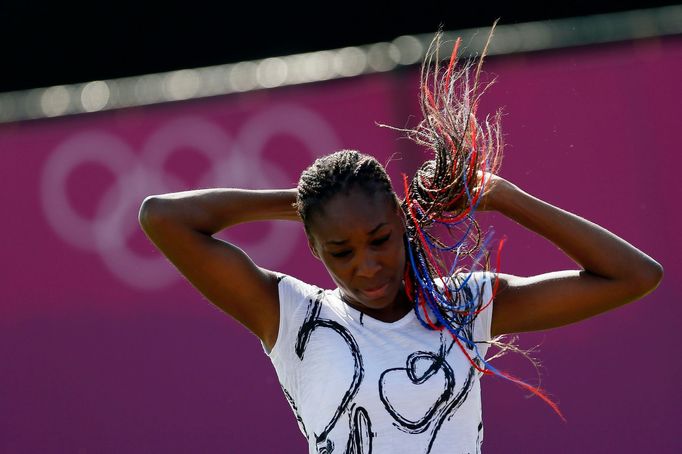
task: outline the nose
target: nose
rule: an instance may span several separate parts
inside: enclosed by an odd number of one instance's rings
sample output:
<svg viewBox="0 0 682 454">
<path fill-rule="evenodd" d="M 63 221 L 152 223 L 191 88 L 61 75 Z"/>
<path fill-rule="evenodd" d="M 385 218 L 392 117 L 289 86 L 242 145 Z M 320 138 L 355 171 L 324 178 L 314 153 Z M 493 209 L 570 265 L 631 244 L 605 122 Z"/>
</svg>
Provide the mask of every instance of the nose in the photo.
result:
<svg viewBox="0 0 682 454">
<path fill-rule="evenodd" d="M 373 251 L 367 251 L 366 253 L 362 254 L 357 265 L 356 272 L 356 276 L 366 278 L 371 278 L 375 276 L 378 271 L 380 270 L 381 266 L 376 255 Z"/>
</svg>

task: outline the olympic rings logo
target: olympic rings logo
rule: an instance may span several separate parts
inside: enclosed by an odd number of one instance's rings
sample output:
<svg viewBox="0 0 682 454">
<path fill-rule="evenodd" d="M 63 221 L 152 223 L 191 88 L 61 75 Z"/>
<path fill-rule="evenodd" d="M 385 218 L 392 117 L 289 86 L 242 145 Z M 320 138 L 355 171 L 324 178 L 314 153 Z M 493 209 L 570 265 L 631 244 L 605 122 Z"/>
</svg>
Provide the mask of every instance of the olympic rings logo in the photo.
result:
<svg viewBox="0 0 682 454">
<path fill-rule="evenodd" d="M 75 134 L 58 145 L 46 160 L 41 177 L 41 203 L 48 223 L 65 242 L 76 248 L 97 253 L 111 273 L 126 284 L 139 289 L 153 290 L 168 286 L 180 276 L 163 256 L 144 257 L 129 248 L 128 241 L 132 235 L 143 235 L 138 225 L 137 218 L 140 202 L 148 195 L 178 191 L 181 184 L 177 178 L 163 171 L 164 165 L 172 155 L 181 149 L 189 148 L 200 153 L 212 164 L 199 179 L 199 187 L 225 187 L 258 188 L 291 187 L 291 180 L 281 166 L 286 156 L 279 162 L 265 161 L 263 152 L 268 140 L 276 134 L 292 136 L 305 146 L 302 152 L 309 154 L 309 162 L 322 153 L 337 150 L 340 142 L 332 127 L 317 113 L 297 105 L 279 105 L 251 117 L 238 132 L 234 139 L 218 124 L 198 116 L 185 116 L 170 121 L 153 132 L 139 153 L 135 153 L 129 144 L 114 134 L 98 131 L 86 131 Z M 67 181 L 76 169 L 86 163 L 99 165 L 109 170 L 115 177 L 115 182 L 100 199 L 93 219 L 82 216 L 75 208 L 67 193 Z M 242 245 L 255 262 L 273 267 L 286 262 L 296 245 L 291 239 L 298 229 L 295 223 L 281 222 L 252 244 Z"/>
</svg>

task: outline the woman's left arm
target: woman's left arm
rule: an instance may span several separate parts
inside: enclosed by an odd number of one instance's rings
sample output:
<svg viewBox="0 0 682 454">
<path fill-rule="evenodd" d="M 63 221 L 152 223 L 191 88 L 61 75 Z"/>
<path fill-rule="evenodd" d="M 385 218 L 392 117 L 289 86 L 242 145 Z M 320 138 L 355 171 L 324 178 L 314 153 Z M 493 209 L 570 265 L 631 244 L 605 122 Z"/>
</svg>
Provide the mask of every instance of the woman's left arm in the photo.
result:
<svg viewBox="0 0 682 454">
<path fill-rule="evenodd" d="M 584 269 L 558 271 L 529 277 L 523 277 L 498 273 L 499 286 L 496 294 L 492 319 L 492 334 L 497 335 L 517 332 L 541 330 L 566 325 L 612 309 L 643 297 L 657 287 L 663 277 L 663 268 L 659 263 L 627 242 L 598 225 L 543 201 L 525 192 L 513 184 L 495 175 L 485 174 L 492 179 L 485 192 L 481 207 L 485 210 L 495 210 L 549 240 L 562 250 Z"/>
</svg>

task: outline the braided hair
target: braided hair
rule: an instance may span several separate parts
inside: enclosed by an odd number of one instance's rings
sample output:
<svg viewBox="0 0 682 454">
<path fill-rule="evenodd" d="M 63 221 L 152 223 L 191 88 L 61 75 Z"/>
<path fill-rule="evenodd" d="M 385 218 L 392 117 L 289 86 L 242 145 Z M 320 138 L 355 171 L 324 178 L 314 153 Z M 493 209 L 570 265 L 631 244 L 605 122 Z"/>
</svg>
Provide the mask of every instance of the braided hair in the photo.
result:
<svg viewBox="0 0 682 454">
<path fill-rule="evenodd" d="M 404 200 L 400 201 L 395 194 L 386 171 L 376 159 L 352 150 L 343 150 L 321 158 L 303 172 L 298 185 L 297 209 L 305 225 L 310 216 L 336 194 L 358 186 L 371 194 L 383 190 L 400 204 L 406 221 L 406 251 L 405 290 L 422 325 L 431 330 L 448 331 L 472 364 L 479 372 L 503 377 L 530 391 L 545 401 L 563 418 L 556 404 L 549 399 L 538 386 L 532 386 L 494 367 L 479 354 L 473 335 L 474 320 L 494 299 L 498 283 L 496 278 L 490 301 L 482 301 L 482 290 L 474 296 L 466 285 L 471 276 L 470 270 L 492 271 L 488 249 L 493 232 L 483 235 L 474 214 L 490 182 L 490 175 L 498 172 L 501 164 L 503 144 L 500 129 L 501 111 L 480 121 L 476 117 L 481 95 L 495 82 L 482 83 L 481 70 L 497 21 L 494 22 L 480 58 L 459 64 L 458 55 L 461 38 L 456 39 L 447 68 L 441 68 L 439 55 L 443 34 L 439 29 L 428 48 L 421 70 L 419 98 L 423 119 L 415 128 L 409 129 L 380 125 L 405 133 L 407 137 L 432 152 L 433 157 L 422 164 L 410 180 L 403 174 Z M 529 356 L 512 342 L 504 343 L 499 336 L 489 342 L 500 349 L 498 356 L 509 349 Z M 499 243 L 495 270 L 499 270 L 499 255 L 504 239 Z"/>
<path fill-rule="evenodd" d="M 396 207 L 400 203 L 394 191 L 389 177 L 384 167 L 373 157 L 354 150 L 345 149 L 319 158 L 301 174 L 298 185 L 296 207 L 307 231 L 311 215 L 321 210 L 325 203 L 335 195 L 341 193 L 348 193 L 351 189 L 360 188 L 368 194 L 383 192 L 390 196 L 396 203 Z"/>
</svg>

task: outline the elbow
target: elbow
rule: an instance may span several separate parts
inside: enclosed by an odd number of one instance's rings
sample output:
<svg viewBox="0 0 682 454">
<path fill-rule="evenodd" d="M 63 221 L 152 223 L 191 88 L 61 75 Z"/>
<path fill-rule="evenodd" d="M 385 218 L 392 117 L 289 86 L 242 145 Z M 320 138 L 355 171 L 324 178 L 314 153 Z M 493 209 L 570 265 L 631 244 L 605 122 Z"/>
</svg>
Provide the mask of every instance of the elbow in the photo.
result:
<svg viewBox="0 0 682 454">
<path fill-rule="evenodd" d="M 662 280 L 664 275 L 664 271 L 662 266 L 659 262 L 653 261 L 653 270 L 652 275 L 653 273 L 652 282 L 652 290 L 656 288 L 660 283 Z"/>
<path fill-rule="evenodd" d="M 163 216 L 161 215 L 163 202 L 158 196 L 148 196 L 142 201 L 138 214 L 138 220 L 139 224 L 144 231 L 148 233 L 152 226 Z"/>
<path fill-rule="evenodd" d="M 655 290 L 660 284 L 663 278 L 664 272 L 662 265 L 651 258 L 646 265 L 641 267 L 640 276 L 637 280 L 641 294 L 643 296 Z"/>
</svg>

